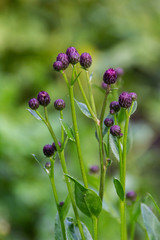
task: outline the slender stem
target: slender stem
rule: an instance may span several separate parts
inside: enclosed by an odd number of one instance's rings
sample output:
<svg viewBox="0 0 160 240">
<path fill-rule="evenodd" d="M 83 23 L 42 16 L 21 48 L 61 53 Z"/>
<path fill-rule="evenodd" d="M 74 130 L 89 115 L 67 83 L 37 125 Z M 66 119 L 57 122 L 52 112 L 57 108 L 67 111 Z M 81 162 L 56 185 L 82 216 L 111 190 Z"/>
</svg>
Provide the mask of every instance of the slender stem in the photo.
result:
<svg viewBox="0 0 160 240">
<path fill-rule="evenodd" d="M 61 126 L 61 141 L 63 145 L 64 143 L 64 130 L 62 124 Z M 60 111 L 60 117 L 62 121 L 63 119 L 63 111 Z"/>
<path fill-rule="evenodd" d="M 48 119 L 47 109 L 45 109 L 45 117 L 46 119 L 43 118 L 43 120 L 48 128 L 49 131 L 55 143 L 61 163 L 64 174 L 69 174 L 68 173 L 68 172 L 65 160 L 64 154 L 64 150 L 61 151 L 61 150 L 59 146 L 58 141 L 54 132 L 50 123 Z M 65 179 L 68 190 L 72 205 L 77 222 L 82 239 L 83 240 L 85 240 L 85 236 L 84 235 L 82 225 L 79 216 L 77 208 L 75 203 L 74 198 L 70 184 L 68 177 L 65 175 Z M 42 117 L 39 112 L 39 115 L 42 119 Z"/>
<path fill-rule="evenodd" d="M 63 239 L 66 240 L 65 228 L 64 221 L 63 216 L 62 218 L 61 212 L 59 206 L 59 202 L 57 193 L 54 179 L 54 161 L 51 157 L 50 159 L 51 163 L 51 171 L 49 176 L 51 183 L 54 196 L 58 212 L 61 225 L 62 232 L 63 236 Z"/>
<path fill-rule="evenodd" d="M 81 92 L 86 105 L 87 105 L 88 108 L 90 113 L 91 113 L 91 115 L 96 123 L 100 122 L 99 121 L 96 116 L 90 105 L 90 104 L 86 96 L 82 85 L 79 77 L 78 76 L 77 81 Z M 77 71 L 75 71 L 76 75 L 77 77 Z"/>
<path fill-rule="evenodd" d="M 98 240 L 98 220 L 94 215 L 92 218 L 93 223 L 93 227 L 94 237 L 93 239 L 96 240 Z"/>
<path fill-rule="evenodd" d="M 100 170 L 101 168 L 100 180 L 99 195 L 101 199 L 102 200 L 103 200 L 104 188 L 105 177 L 106 171 L 105 161 L 104 156 L 103 139 L 103 121 L 106 107 L 107 103 L 107 98 L 110 90 L 110 86 L 108 85 L 106 90 L 105 97 L 104 99 L 102 108 L 100 118 L 100 125 L 98 126 L 99 140 L 99 147 L 100 163 Z"/>
<path fill-rule="evenodd" d="M 81 170 L 83 180 L 84 184 L 85 187 L 88 188 L 88 186 L 86 174 L 84 165 L 82 155 L 80 143 L 78 128 L 77 123 L 75 107 L 74 100 L 73 86 L 70 86 L 69 89 L 69 93 L 71 106 L 72 116 L 73 125 L 75 134 L 76 144 L 78 156 Z"/>
<path fill-rule="evenodd" d="M 109 158 L 110 154 L 110 147 L 109 140 L 110 132 L 110 128 L 108 128 L 107 135 L 107 150 L 108 148 L 107 156 L 105 157 Z"/>
<path fill-rule="evenodd" d="M 92 90 L 91 81 L 90 82 L 89 72 L 86 70 L 87 79 L 88 83 L 89 93 L 91 104 L 93 110 L 96 115 L 96 110 L 95 103 Z"/>
<path fill-rule="evenodd" d="M 126 162 L 127 144 L 128 127 L 129 125 L 129 116 L 127 108 L 126 111 L 126 118 L 124 131 L 123 142 L 123 146 L 122 161 L 120 161 L 120 179 L 125 195 L 125 191 L 126 173 Z M 127 234 L 126 217 L 126 212 L 125 201 L 125 197 L 123 201 L 122 200 L 120 205 L 121 217 L 121 240 L 127 240 Z"/>
<path fill-rule="evenodd" d="M 131 225 L 131 231 L 130 236 L 130 240 L 134 240 L 135 232 L 135 222 L 136 221 L 132 220 Z"/>
</svg>

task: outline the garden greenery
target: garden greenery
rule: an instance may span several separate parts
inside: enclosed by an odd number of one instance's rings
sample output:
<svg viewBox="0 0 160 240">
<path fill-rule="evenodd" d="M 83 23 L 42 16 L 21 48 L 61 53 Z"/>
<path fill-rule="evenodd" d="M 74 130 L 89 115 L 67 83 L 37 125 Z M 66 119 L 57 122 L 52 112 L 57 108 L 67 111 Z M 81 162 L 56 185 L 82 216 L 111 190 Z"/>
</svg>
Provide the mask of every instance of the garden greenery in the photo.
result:
<svg viewBox="0 0 160 240">
<path fill-rule="evenodd" d="M 92 89 L 92 80 L 93 74 L 89 75 L 89 69 L 92 63 L 92 58 L 89 53 L 83 53 L 80 55 L 74 47 L 69 47 L 65 53 L 59 53 L 56 60 L 53 65 L 54 70 L 59 72 L 63 77 L 68 89 L 72 115 L 73 129 L 63 118 L 63 111 L 65 108 L 65 103 L 63 99 L 57 99 L 54 103 L 55 109 L 60 112 L 61 135 L 61 139 L 58 139 L 52 127 L 48 116 L 47 107 L 50 103 L 51 99 L 48 93 L 44 91 L 39 92 L 37 98 L 33 98 L 29 100 L 30 113 L 39 120 L 43 121 L 50 133 L 53 139 L 53 143 L 44 145 L 43 153 L 49 159 L 44 168 L 35 155 L 33 155 L 38 162 L 42 167 L 49 177 L 51 182 L 54 195 L 55 203 L 57 207 L 57 214 L 55 220 L 55 240 L 85 240 L 98 239 L 98 220 L 101 216 L 101 212 L 103 208 L 103 198 L 105 190 L 105 186 L 107 170 L 111 164 L 111 157 L 116 158 L 119 162 L 119 178 L 114 177 L 113 181 L 116 192 L 119 199 L 120 223 L 120 235 L 119 239 L 124 240 L 131 239 L 135 239 L 135 229 L 138 216 L 142 213 L 143 224 L 143 228 L 146 233 L 146 239 L 156 240 L 160 239 L 160 223 L 157 218 L 149 208 L 143 203 L 137 207 L 136 203 L 136 193 L 132 191 L 126 193 L 126 165 L 129 140 L 128 129 L 129 131 L 129 120 L 136 110 L 137 106 L 137 96 L 135 92 L 122 92 L 117 99 L 117 89 L 115 95 L 115 90 L 119 84 L 124 71 L 120 68 L 115 69 L 111 68 L 105 71 L 101 88 L 104 93 L 104 100 L 102 103 L 100 116 L 98 116 L 94 97 Z M 99 165 L 91 166 L 90 173 L 94 174 L 100 171 L 99 178 L 99 193 L 93 190 L 88 184 L 86 171 L 80 140 L 75 107 L 77 105 L 83 114 L 94 121 L 96 130 L 95 133 L 99 147 Z M 68 141 L 73 141 L 76 145 L 77 151 L 83 183 L 69 174 L 67 167 L 65 156 L 65 151 Z M 54 165 L 57 154 L 59 157 L 68 191 L 65 202 L 59 202 L 54 175 Z M 85 225 L 80 219 L 79 210 L 89 217 L 93 223 L 93 234 L 91 234 Z M 84 101 L 83 103 L 78 101 L 74 95 L 74 86 L 77 82 Z M 89 93 L 87 95 L 80 77 L 82 71 L 85 71 Z M 67 76 L 65 71 L 69 66 L 70 63 L 72 67 L 72 72 L 70 77 Z M 67 215 L 71 205 L 75 215 L 74 219 Z M 127 208 L 130 215 L 130 223 L 126 222 Z M 108 95 L 113 95 L 114 101 L 108 103 Z M 44 109 L 44 117 L 38 110 L 41 105 Z M 149 196 L 160 213 L 160 210 L 152 196 Z M 78 72 L 77 65 L 79 62 L 81 67 L 80 73 Z M 109 105 L 110 112 L 106 114 L 107 104 Z"/>
</svg>

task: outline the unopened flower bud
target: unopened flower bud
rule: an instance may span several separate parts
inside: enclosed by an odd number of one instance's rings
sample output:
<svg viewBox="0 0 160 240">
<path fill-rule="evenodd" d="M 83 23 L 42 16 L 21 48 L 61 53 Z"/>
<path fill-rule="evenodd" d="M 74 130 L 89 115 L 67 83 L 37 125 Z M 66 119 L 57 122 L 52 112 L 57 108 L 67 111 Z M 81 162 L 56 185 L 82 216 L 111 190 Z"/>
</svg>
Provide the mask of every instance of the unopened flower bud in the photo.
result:
<svg viewBox="0 0 160 240">
<path fill-rule="evenodd" d="M 124 74 L 124 70 L 121 68 L 119 67 L 115 69 L 116 73 L 117 73 L 117 77 L 122 76 Z"/>
<path fill-rule="evenodd" d="M 46 162 L 45 165 L 45 166 L 46 169 L 50 169 L 51 167 L 51 163 L 50 162 Z"/>
<path fill-rule="evenodd" d="M 64 204 L 64 202 L 62 200 L 59 204 L 60 207 L 61 205 L 61 208 Z"/>
<path fill-rule="evenodd" d="M 103 80 L 105 83 L 111 85 L 109 84 L 114 84 L 117 80 L 117 75 L 116 71 L 112 68 L 109 69 L 105 72 L 103 76 Z"/>
<path fill-rule="evenodd" d="M 55 61 L 53 65 L 53 68 L 57 71 L 59 71 L 64 70 L 63 63 L 60 61 Z"/>
<path fill-rule="evenodd" d="M 35 98 L 31 98 L 33 99 L 30 99 L 28 103 L 30 108 L 33 110 L 34 110 L 38 109 L 39 105 L 39 103 L 37 99 Z"/>
<path fill-rule="evenodd" d="M 68 58 L 69 58 L 69 62 L 74 65 L 78 63 L 80 60 L 80 56 L 78 52 L 74 52 L 70 54 Z"/>
<path fill-rule="evenodd" d="M 44 91 L 43 91 L 39 92 L 39 93 L 37 97 L 37 99 L 40 105 L 45 106 L 47 106 L 50 102 L 50 97 L 48 93 Z"/>
<path fill-rule="evenodd" d="M 110 133 L 114 136 L 118 137 L 122 137 L 123 135 L 121 132 L 121 128 L 117 125 L 115 125 L 110 128 Z"/>
<path fill-rule="evenodd" d="M 134 191 L 130 191 L 126 193 L 126 197 L 128 200 L 135 201 L 136 200 L 136 196 L 137 196 L 135 192 Z"/>
<path fill-rule="evenodd" d="M 69 47 L 66 52 L 66 53 L 68 57 L 73 53 L 77 52 L 76 48 L 72 47 Z"/>
<path fill-rule="evenodd" d="M 91 66 L 92 62 L 92 58 L 90 54 L 85 52 L 86 53 L 82 53 L 80 57 L 80 65 L 85 69 L 89 68 Z"/>
<path fill-rule="evenodd" d="M 98 165 L 94 165 L 92 166 L 91 166 L 89 170 L 90 170 L 90 173 L 94 174 L 99 172 L 99 166 Z"/>
<path fill-rule="evenodd" d="M 133 92 L 129 93 L 132 99 L 132 101 L 138 100 L 137 99 L 137 94 Z"/>
<path fill-rule="evenodd" d="M 110 127 L 113 126 L 114 122 L 112 118 L 105 118 L 104 123 L 106 127 Z"/>
<path fill-rule="evenodd" d="M 102 88 L 106 90 L 108 85 L 109 84 L 107 84 L 103 82 L 102 81 L 101 86 Z"/>
<path fill-rule="evenodd" d="M 63 70 L 65 70 L 69 65 L 69 60 L 67 54 L 63 53 L 59 53 L 57 57 L 57 61 L 61 61 L 63 65 Z"/>
<path fill-rule="evenodd" d="M 54 103 L 54 105 L 55 109 L 59 110 L 63 110 L 65 107 L 65 103 L 63 99 L 57 99 Z"/>
<path fill-rule="evenodd" d="M 120 107 L 119 102 L 115 101 L 114 101 L 110 103 L 110 114 L 112 114 L 117 113 L 120 109 Z"/>
<path fill-rule="evenodd" d="M 53 143 L 52 146 L 54 150 L 54 151 L 58 151 L 57 150 L 55 143 Z M 58 142 L 59 147 L 61 148 L 61 142 Z"/>
<path fill-rule="evenodd" d="M 132 99 L 131 95 L 127 92 L 122 92 L 119 97 L 119 105 L 124 108 L 129 108 L 130 107 L 132 103 Z"/>
<path fill-rule="evenodd" d="M 51 157 L 54 153 L 54 149 L 52 145 L 48 144 L 43 147 L 43 152 L 46 157 Z"/>
</svg>

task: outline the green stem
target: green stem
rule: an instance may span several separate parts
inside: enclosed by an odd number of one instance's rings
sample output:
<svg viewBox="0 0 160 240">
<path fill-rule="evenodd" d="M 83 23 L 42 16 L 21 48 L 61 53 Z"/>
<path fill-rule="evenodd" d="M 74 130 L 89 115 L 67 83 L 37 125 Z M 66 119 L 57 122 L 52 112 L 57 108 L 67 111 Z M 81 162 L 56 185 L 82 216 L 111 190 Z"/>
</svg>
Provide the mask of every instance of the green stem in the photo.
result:
<svg viewBox="0 0 160 240">
<path fill-rule="evenodd" d="M 99 195 L 101 199 L 102 200 L 103 200 L 104 190 L 105 177 L 106 171 L 106 166 L 104 156 L 103 139 L 103 121 L 106 107 L 107 103 L 107 98 L 110 90 L 110 86 L 108 85 L 106 90 L 105 97 L 104 99 L 102 108 L 100 118 L 100 125 L 98 125 L 99 141 L 99 148 L 100 164 L 101 173 L 100 176 L 100 180 Z"/>
<path fill-rule="evenodd" d="M 87 105 L 88 109 L 91 114 L 91 115 L 96 123 L 97 125 L 99 121 L 96 116 L 90 105 L 90 104 L 86 96 L 82 85 L 79 77 L 78 76 L 77 81 L 81 92 L 86 105 Z M 76 75 L 77 77 L 77 73 L 75 70 Z"/>
<path fill-rule="evenodd" d="M 62 124 L 61 126 L 61 140 L 62 146 L 64 143 L 64 130 Z M 60 117 L 62 121 L 63 119 L 63 111 L 60 111 Z"/>
<path fill-rule="evenodd" d="M 135 232 L 135 222 L 134 219 L 131 223 L 131 227 L 130 240 L 134 240 Z"/>
<path fill-rule="evenodd" d="M 74 100 L 73 86 L 70 86 L 69 88 L 69 92 L 71 107 L 72 114 L 72 118 L 74 130 L 76 142 L 77 151 L 80 165 L 82 176 L 84 184 L 85 187 L 88 188 L 88 186 L 86 174 L 84 165 L 82 156 L 80 142 L 78 129 L 76 115 Z"/>
<path fill-rule="evenodd" d="M 61 151 L 60 147 L 59 146 L 58 141 L 54 132 L 50 123 L 48 119 L 47 108 L 45 108 L 45 117 L 46 119 L 43 118 L 38 111 L 36 111 L 37 113 L 42 119 L 45 123 L 48 128 L 49 132 L 50 132 L 53 139 L 55 143 L 58 153 L 62 167 L 64 175 L 65 173 L 65 179 L 68 190 L 72 205 L 77 222 L 82 239 L 83 240 L 85 240 L 85 236 L 84 235 L 82 225 L 79 216 L 77 208 L 75 203 L 74 198 L 70 184 L 68 177 L 66 175 L 68 172 L 65 160 L 64 154 L 64 150 Z"/>
<path fill-rule="evenodd" d="M 93 228 L 94 236 L 93 234 L 94 238 L 92 239 L 97 240 L 98 240 L 98 220 L 94 215 L 92 218 L 93 224 Z"/>
<path fill-rule="evenodd" d="M 96 110 L 95 103 L 92 90 L 91 81 L 90 82 L 89 72 L 86 70 L 87 79 L 88 83 L 89 94 L 92 108 L 95 114 L 96 114 Z"/>
<path fill-rule="evenodd" d="M 110 147 L 109 140 L 110 132 L 110 128 L 108 128 L 107 135 L 107 150 L 108 148 L 107 156 L 105 157 L 109 158 L 110 156 Z"/>
<path fill-rule="evenodd" d="M 126 111 L 126 118 L 124 131 L 123 142 L 123 147 L 122 160 L 120 166 L 120 179 L 125 195 L 125 191 L 126 173 L 126 162 L 127 144 L 128 127 L 129 125 L 129 116 L 127 108 Z M 127 233 L 126 218 L 126 214 L 125 197 L 123 201 L 122 200 L 120 205 L 121 215 L 121 240 L 127 240 Z"/>
<path fill-rule="evenodd" d="M 63 216 L 62 218 L 61 212 L 59 206 L 59 202 L 57 193 L 54 179 L 54 161 L 51 157 L 50 159 L 51 163 L 51 171 L 49 176 L 51 183 L 54 196 L 58 212 L 61 225 L 62 232 L 63 236 L 63 239 L 66 240 L 65 228 L 64 221 Z"/>
</svg>

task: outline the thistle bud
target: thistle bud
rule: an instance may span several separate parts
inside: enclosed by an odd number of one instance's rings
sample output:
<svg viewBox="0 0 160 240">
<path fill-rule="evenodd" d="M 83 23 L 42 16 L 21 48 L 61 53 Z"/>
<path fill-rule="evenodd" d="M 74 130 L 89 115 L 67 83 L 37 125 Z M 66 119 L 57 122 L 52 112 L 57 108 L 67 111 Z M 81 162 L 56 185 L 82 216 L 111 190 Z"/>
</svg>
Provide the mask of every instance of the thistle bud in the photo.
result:
<svg viewBox="0 0 160 240">
<path fill-rule="evenodd" d="M 53 65 L 53 67 L 56 71 L 60 71 L 64 69 L 63 64 L 61 61 L 55 61 Z"/>
<path fill-rule="evenodd" d="M 59 53 L 57 57 L 57 61 L 61 61 L 63 65 L 63 70 L 65 70 L 69 65 L 69 60 L 67 54 L 63 53 Z"/>
<path fill-rule="evenodd" d="M 34 110 L 38 109 L 39 105 L 39 103 L 37 99 L 35 98 L 31 98 L 33 99 L 30 99 L 28 103 L 30 108 L 33 110 Z"/>
<path fill-rule="evenodd" d="M 52 145 L 48 144 L 43 147 L 43 152 L 46 157 L 51 157 L 54 153 L 54 149 Z"/>
<path fill-rule="evenodd" d="M 110 133 L 114 136 L 118 137 L 122 137 L 123 135 L 121 132 L 121 128 L 117 125 L 115 125 L 110 128 Z"/>
<path fill-rule="evenodd" d="M 106 127 L 110 127 L 113 126 L 114 122 L 113 119 L 109 118 L 105 118 L 104 123 Z"/>
<path fill-rule="evenodd" d="M 58 151 L 57 150 L 55 143 L 53 143 L 52 146 L 54 150 L 54 151 Z M 59 147 L 61 148 L 61 142 L 58 142 Z"/>
<path fill-rule="evenodd" d="M 126 199 L 133 201 L 137 200 L 136 199 L 136 195 L 137 196 L 135 192 L 134 191 L 130 191 L 126 193 Z"/>
<path fill-rule="evenodd" d="M 129 108 L 130 107 L 132 103 L 132 99 L 131 95 L 127 92 L 122 92 L 119 97 L 119 105 L 124 108 Z"/>
<path fill-rule="evenodd" d="M 109 69 L 105 72 L 103 76 L 103 80 L 105 83 L 111 85 L 109 84 L 114 84 L 117 80 L 117 75 L 116 71 L 112 68 Z"/>
<path fill-rule="evenodd" d="M 55 109 L 59 110 L 63 110 L 65 107 L 65 103 L 63 99 L 57 99 L 54 103 L 54 105 Z"/>
<path fill-rule="evenodd" d="M 114 101 L 110 103 L 110 114 L 112 114 L 117 113 L 120 109 L 120 107 L 119 102 L 115 101 Z"/>
<path fill-rule="evenodd" d="M 85 52 L 86 53 L 82 53 L 80 57 L 80 65 L 85 69 L 89 68 L 91 66 L 92 62 L 92 58 L 90 54 Z"/>
<path fill-rule="evenodd" d="M 94 165 L 92 166 L 91 166 L 89 170 L 90 170 L 90 173 L 94 174 L 99 172 L 99 166 L 98 165 Z"/>
<path fill-rule="evenodd" d="M 47 106 L 50 102 L 50 97 L 48 93 L 44 91 L 43 91 L 39 92 L 39 93 L 37 97 L 37 99 L 40 105 L 45 106 Z"/>
<path fill-rule="evenodd" d="M 137 99 L 137 94 L 133 92 L 129 93 L 132 99 L 132 101 L 138 100 Z"/>
</svg>

